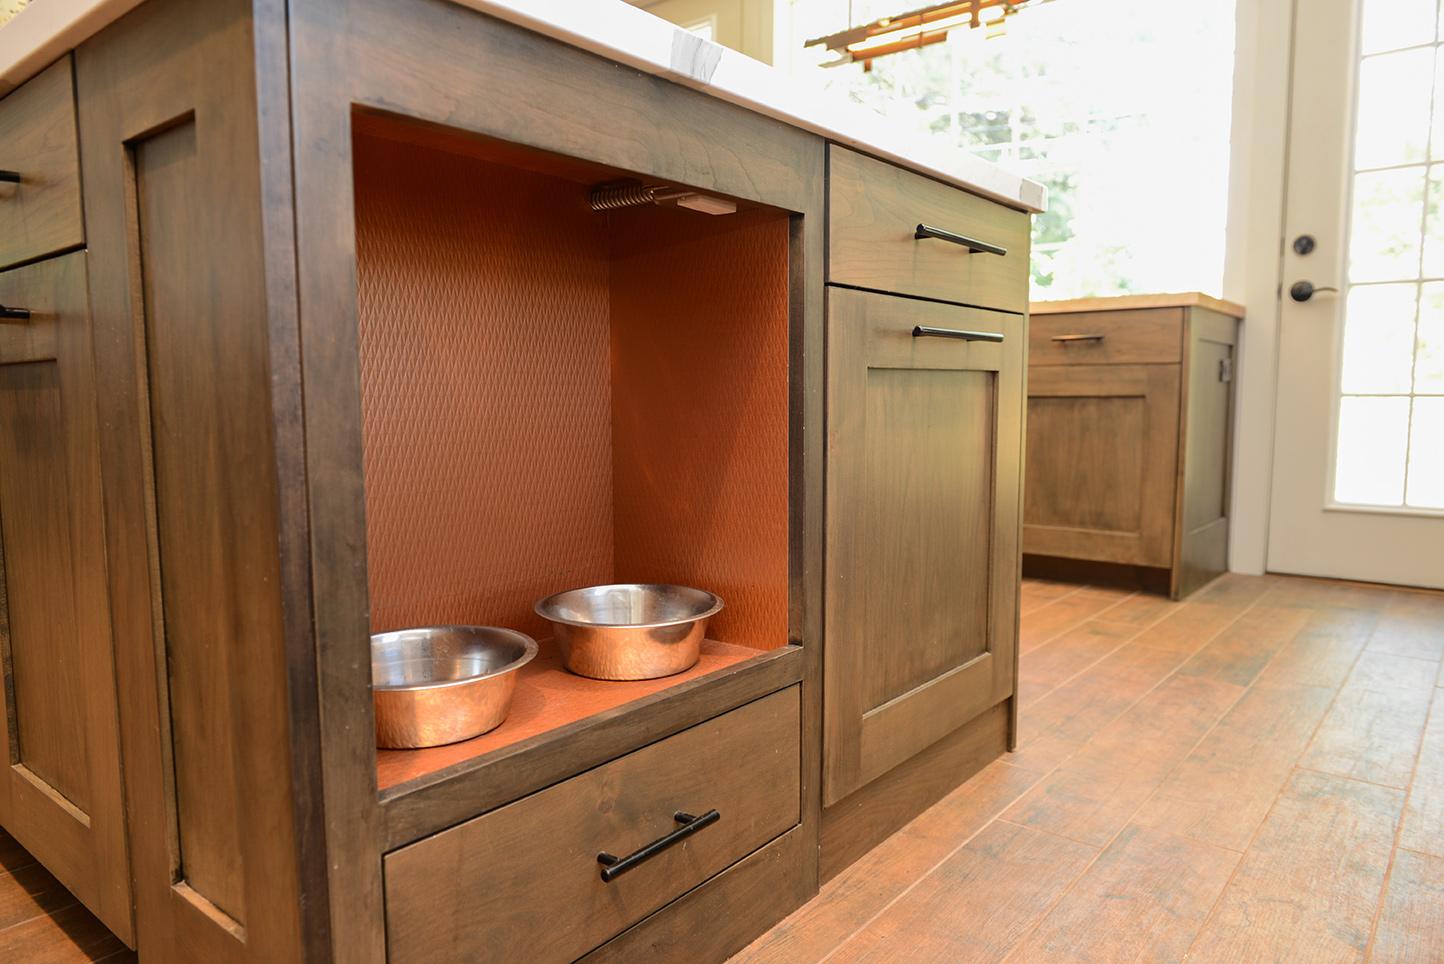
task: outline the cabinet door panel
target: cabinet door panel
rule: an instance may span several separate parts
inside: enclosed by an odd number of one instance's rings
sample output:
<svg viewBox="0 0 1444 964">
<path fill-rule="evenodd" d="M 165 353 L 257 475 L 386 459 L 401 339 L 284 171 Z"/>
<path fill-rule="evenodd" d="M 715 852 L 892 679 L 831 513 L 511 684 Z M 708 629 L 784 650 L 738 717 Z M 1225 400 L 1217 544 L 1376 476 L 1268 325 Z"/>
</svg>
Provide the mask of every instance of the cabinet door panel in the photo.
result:
<svg viewBox="0 0 1444 964">
<path fill-rule="evenodd" d="M 1021 399 L 1023 316 L 832 288 L 829 294 L 829 402 L 827 496 L 827 638 L 825 646 L 825 803 L 832 804 L 1012 694 L 1014 671 Z M 913 336 L 917 326 L 1002 335 L 1002 342 Z"/>
<path fill-rule="evenodd" d="M 1035 367 L 1029 372 L 1027 470 L 1024 506 L 1024 549 L 1030 553 L 1157 567 L 1171 566 L 1177 470 L 1179 370 L 1175 365 L 1121 366 Z"/>
<path fill-rule="evenodd" d="M 124 837 L 114 665 L 106 590 L 93 373 L 89 341 L 84 254 L 78 253 L 0 274 L 0 303 L 30 309 L 31 317 L 0 326 L 0 656 L 3 660 L 5 719 L 0 729 L 0 823 L 118 935 L 130 940 L 129 876 Z"/>
</svg>

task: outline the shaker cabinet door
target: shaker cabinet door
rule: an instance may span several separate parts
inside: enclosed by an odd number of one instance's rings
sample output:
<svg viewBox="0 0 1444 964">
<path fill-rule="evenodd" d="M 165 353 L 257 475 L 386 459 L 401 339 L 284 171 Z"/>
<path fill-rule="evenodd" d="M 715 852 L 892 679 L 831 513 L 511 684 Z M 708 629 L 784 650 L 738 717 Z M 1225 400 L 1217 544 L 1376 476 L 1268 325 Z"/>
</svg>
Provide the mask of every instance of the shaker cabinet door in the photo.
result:
<svg viewBox="0 0 1444 964">
<path fill-rule="evenodd" d="M 827 571 L 825 664 L 824 797 L 829 806 L 1013 694 L 1015 678 L 1024 316 L 830 288 L 828 328 Z"/>
<path fill-rule="evenodd" d="M 1152 567 L 1171 567 L 1178 458 L 1179 372 L 1178 365 L 1081 365 L 1074 367 L 1032 367 L 1029 380 L 1026 494 L 1024 505 L 1024 548 L 1028 553 Z"/>
<path fill-rule="evenodd" d="M 75 253 L 0 274 L 0 305 L 8 306 L 0 323 L 0 661 L 3 665 L 5 714 L 0 724 L 0 823 L 118 936 L 131 941 L 129 871 L 124 838 L 116 690 L 104 555 L 97 426 L 86 289 L 85 253 Z"/>
</svg>

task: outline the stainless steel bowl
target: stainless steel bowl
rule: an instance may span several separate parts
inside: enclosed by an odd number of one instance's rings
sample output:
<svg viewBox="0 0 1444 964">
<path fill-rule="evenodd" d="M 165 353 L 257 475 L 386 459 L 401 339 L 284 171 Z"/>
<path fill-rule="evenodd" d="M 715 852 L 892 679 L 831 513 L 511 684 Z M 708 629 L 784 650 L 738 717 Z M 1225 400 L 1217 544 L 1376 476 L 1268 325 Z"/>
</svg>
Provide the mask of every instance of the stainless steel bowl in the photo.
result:
<svg viewBox="0 0 1444 964">
<path fill-rule="evenodd" d="M 642 680 L 674 675 L 697 663 L 709 618 L 724 607 L 721 599 L 710 592 L 682 586 L 657 584 L 618 584 L 571 590 L 547 597 L 536 604 L 535 612 L 552 623 L 563 662 L 571 672 L 592 678 L 610 680 Z"/>
<path fill-rule="evenodd" d="M 441 745 L 473 738 L 498 726 L 508 714 L 519 669 L 537 655 L 537 643 L 522 633 L 497 627 L 443 626 L 400 630 L 371 636 L 372 668 L 377 744 L 384 748 L 415 748 Z"/>
</svg>

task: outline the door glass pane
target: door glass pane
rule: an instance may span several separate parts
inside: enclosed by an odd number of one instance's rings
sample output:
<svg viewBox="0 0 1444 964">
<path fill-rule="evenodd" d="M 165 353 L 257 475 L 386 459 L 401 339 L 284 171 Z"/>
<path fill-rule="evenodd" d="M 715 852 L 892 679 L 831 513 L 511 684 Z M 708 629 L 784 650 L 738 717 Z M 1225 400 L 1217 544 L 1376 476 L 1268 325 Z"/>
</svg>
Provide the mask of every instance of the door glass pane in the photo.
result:
<svg viewBox="0 0 1444 964">
<path fill-rule="evenodd" d="M 1435 0 L 1364 0 L 1361 27 L 1362 35 L 1361 44 L 1364 55 L 1420 44 L 1433 35 L 1435 27 Z"/>
<path fill-rule="evenodd" d="M 1355 164 L 1359 170 L 1421 161 L 1428 158 L 1434 78 L 1435 47 L 1430 46 L 1365 59 L 1360 68 Z"/>
<path fill-rule="evenodd" d="M 1411 390 L 1411 372 L 1414 360 L 1416 283 L 1357 286 L 1348 295 L 1346 312 L 1341 386 L 1344 393 L 1376 394 L 1407 393 Z"/>
<path fill-rule="evenodd" d="M 1444 110 L 1440 109 L 1438 105 L 1444 104 L 1444 55 L 1439 54 L 1439 48 L 1436 47 L 1435 70 L 1435 80 L 1433 104 L 1433 112 L 1431 136 L 1431 157 L 1436 160 L 1444 159 Z M 1440 23 L 1444 23 L 1443 17 Z"/>
<path fill-rule="evenodd" d="M 1424 394 L 1444 394 L 1444 281 L 1422 285 L 1415 359 L 1414 391 Z M 1444 451 L 1444 435 L 1434 440 L 1437 447 Z"/>
<path fill-rule="evenodd" d="M 1444 165 L 1435 165 L 1430 170 L 1429 177 L 1422 273 L 1424 277 L 1444 278 Z M 1439 112 L 1444 117 L 1444 109 Z"/>
<path fill-rule="evenodd" d="M 1335 484 L 1335 498 L 1338 502 L 1385 506 L 1401 504 L 1403 500 L 1408 439 L 1409 397 L 1365 397 L 1347 396 L 1341 399 L 1339 422 L 1338 455 Z"/>
<path fill-rule="evenodd" d="M 1359 174 L 1355 177 L 1350 247 L 1350 282 L 1361 282 L 1412 279 L 1418 276 L 1424 199 L 1425 168 L 1420 166 Z"/>
<path fill-rule="evenodd" d="M 1408 505 L 1420 508 L 1444 509 L 1444 444 L 1440 444 L 1444 439 L 1444 397 L 1419 397 L 1414 399 L 1411 445 L 1408 472 Z"/>
</svg>

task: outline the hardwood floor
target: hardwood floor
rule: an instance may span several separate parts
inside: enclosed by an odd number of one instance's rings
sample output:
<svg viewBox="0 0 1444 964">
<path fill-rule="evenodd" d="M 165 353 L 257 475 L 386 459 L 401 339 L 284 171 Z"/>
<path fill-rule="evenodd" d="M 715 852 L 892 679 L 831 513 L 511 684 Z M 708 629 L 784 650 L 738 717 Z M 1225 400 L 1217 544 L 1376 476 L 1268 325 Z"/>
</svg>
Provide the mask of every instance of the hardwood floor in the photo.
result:
<svg viewBox="0 0 1444 964">
<path fill-rule="evenodd" d="M 1023 591 L 1019 750 L 994 763 L 825 885 L 818 896 L 733 959 L 746 962 L 1160 960 L 1444 962 L 1444 594 L 1288 578 L 1227 576 L 1182 603 L 1111 590 L 1028 580 Z"/>
<path fill-rule="evenodd" d="M 8 834 L 0 829 L 0 961 L 33 964 L 67 964 L 96 961 L 119 964 L 135 960 L 135 956 L 26 851 Z"/>
</svg>

